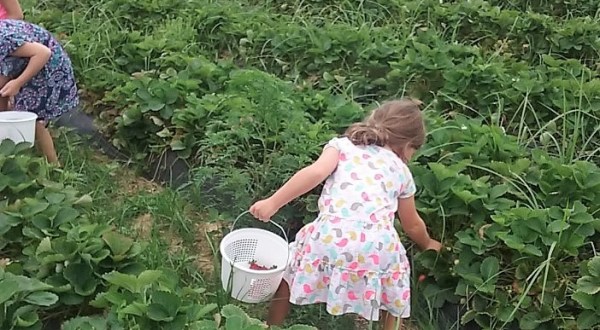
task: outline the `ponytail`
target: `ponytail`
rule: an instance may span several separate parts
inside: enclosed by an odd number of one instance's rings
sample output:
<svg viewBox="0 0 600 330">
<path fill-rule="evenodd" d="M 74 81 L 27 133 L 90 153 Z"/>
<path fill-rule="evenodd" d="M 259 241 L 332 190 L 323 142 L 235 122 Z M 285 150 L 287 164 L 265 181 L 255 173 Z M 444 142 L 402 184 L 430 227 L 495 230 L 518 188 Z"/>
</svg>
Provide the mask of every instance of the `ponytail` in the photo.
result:
<svg viewBox="0 0 600 330">
<path fill-rule="evenodd" d="M 420 108 L 421 101 L 412 99 L 400 99 L 386 102 L 372 112 L 364 121 L 351 125 L 343 135 L 356 145 L 376 145 L 382 147 L 387 146 L 394 150 L 403 151 L 397 154 L 403 153 L 407 146 L 418 148 L 425 142 L 425 129 L 424 122 Z"/>
<path fill-rule="evenodd" d="M 352 125 L 347 129 L 344 135 L 346 137 L 355 145 L 377 145 L 382 147 L 387 145 L 389 139 L 389 135 L 382 128 L 377 125 L 366 122 L 360 122 Z"/>
</svg>

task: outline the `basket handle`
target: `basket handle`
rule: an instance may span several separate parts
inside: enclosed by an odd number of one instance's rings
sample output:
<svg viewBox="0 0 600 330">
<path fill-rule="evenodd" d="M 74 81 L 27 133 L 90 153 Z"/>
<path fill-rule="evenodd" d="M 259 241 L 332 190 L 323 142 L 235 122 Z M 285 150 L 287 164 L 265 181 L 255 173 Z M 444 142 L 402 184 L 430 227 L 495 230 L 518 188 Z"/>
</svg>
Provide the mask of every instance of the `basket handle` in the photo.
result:
<svg viewBox="0 0 600 330">
<path fill-rule="evenodd" d="M 286 232 L 283 227 L 275 222 L 270 220 L 270 221 L 267 222 L 270 223 L 278 228 L 283 234 L 285 239 L 288 244 L 290 243 Z M 240 218 L 250 212 L 251 211 L 247 210 L 238 215 L 237 217 L 234 221 L 230 229 L 230 233 L 234 228 Z"/>
</svg>

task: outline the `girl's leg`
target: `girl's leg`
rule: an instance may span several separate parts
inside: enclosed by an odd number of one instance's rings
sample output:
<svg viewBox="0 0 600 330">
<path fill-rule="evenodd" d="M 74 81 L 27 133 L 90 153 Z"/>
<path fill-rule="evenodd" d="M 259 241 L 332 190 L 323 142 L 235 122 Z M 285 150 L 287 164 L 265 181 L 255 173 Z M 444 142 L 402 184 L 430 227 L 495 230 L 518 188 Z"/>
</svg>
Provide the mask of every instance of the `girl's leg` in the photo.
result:
<svg viewBox="0 0 600 330">
<path fill-rule="evenodd" d="M 401 330 L 402 328 L 402 319 L 391 315 L 386 311 L 385 310 L 381 310 L 381 317 L 380 319 L 383 326 L 383 330 Z"/>
<path fill-rule="evenodd" d="M 280 285 L 271 301 L 268 314 L 267 323 L 269 326 L 274 325 L 278 326 L 282 325 L 290 310 L 290 304 L 289 300 L 290 296 L 290 291 L 288 283 L 283 279 Z"/>
<path fill-rule="evenodd" d="M 35 129 L 36 140 L 36 144 L 39 151 L 43 153 L 49 163 L 58 164 L 58 159 L 52 138 L 49 131 L 46 126 L 44 121 L 37 121 Z"/>
</svg>

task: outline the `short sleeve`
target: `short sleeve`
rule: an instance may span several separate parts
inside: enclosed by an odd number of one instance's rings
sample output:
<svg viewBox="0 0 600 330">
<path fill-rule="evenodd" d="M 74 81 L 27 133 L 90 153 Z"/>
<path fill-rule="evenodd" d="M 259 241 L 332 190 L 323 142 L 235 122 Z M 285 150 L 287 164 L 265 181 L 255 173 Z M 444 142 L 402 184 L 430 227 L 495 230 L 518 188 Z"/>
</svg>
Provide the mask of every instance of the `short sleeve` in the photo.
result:
<svg viewBox="0 0 600 330">
<path fill-rule="evenodd" d="M 27 41 L 22 32 L 21 34 L 22 27 L 16 23 L 11 20 L 3 20 L 0 24 L 0 62 L 2 62 L 13 53 Z"/>
<path fill-rule="evenodd" d="M 328 148 L 333 148 L 339 151 L 341 151 L 342 138 L 336 137 L 328 141 L 328 143 L 324 146 L 323 150 L 327 149 Z"/>
<path fill-rule="evenodd" d="M 399 196 L 400 199 L 403 199 L 411 197 L 415 195 L 416 191 L 416 187 L 412 174 L 406 165 L 403 165 L 403 169 L 402 173 L 403 177 L 402 180 L 402 184 Z"/>
<path fill-rule="evenodd" d="M 20 32 L 22 28 L 19 23 L 11 20 L 1 20 L 0 27 L 0 75 L 6 76 L 13 78 L 19 74 L 25 67 L 29 59 L 14 57 L 10 55 L 27 41 Z"/>
</svg>

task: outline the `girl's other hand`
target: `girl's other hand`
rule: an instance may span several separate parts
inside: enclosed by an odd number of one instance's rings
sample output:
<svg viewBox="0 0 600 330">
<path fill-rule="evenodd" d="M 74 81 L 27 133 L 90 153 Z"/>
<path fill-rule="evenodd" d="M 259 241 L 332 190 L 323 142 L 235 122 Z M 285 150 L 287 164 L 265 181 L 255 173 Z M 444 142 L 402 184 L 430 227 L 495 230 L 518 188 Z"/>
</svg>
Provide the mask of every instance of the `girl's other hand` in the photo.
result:
<svg viewBox="0 0 600 330">
<path fill-rule="evenodd" d="M 278 211 L 277 205 L 270 199 L 265 199 L 260 201 L 259 201 L 252 205 L 249 210 L 252 215 L 256 218 L 261 221 L 266 222 L 270 221 L 271 217 Z"/>
<path fill-rule="evenodd" d="M 434 250 L 438 252 L 441 250 L 442 246 L 442 244 L 438 241 L 433 239 L 432 238 L 426 246 L 425 246 L 424 250 Z"/>
<path fill-rule="evenodd" d="M 16 96 L 22 87 L 21 83 L 18 81 L 13 79 L 13 80 L 8 81 L 0 90 L 0 95 L 3 97 L 12 97 Z"/>
</svg>

